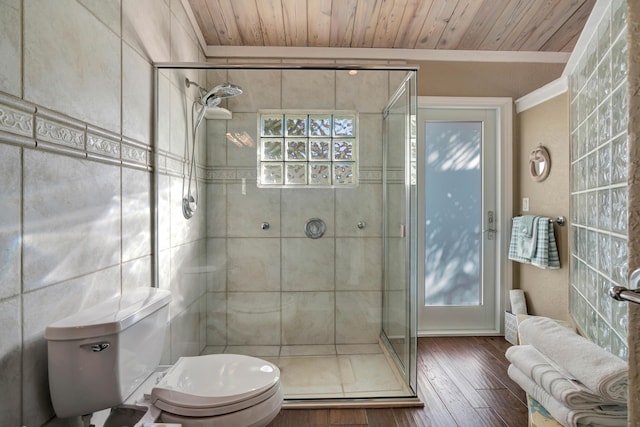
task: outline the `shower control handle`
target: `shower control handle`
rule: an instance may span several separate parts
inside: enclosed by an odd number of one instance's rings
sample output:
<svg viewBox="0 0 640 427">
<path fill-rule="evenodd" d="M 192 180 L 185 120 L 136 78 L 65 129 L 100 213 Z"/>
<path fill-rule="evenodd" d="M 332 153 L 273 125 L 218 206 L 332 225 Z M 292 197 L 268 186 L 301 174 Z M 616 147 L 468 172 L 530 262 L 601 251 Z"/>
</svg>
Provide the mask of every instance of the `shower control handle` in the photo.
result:
<svg viewBox="0 0 640 427">
<path fill-rule="evenodd" d="M 267 222 L 263 222 L 261 225 L 261 229 L 267 231 L 265 230 L 269 230 L 270 226 L 271 225 Z"/>
</svg>

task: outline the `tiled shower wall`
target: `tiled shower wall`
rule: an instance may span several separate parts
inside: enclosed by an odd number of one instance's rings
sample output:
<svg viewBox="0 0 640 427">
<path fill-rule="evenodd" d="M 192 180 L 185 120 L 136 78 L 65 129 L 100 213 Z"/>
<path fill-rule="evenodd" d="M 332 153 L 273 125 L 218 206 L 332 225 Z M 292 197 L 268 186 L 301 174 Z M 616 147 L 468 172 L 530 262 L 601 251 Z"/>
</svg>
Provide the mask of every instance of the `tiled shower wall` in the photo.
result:
<svg viewBox="0 0 640 427">
<path fill-rule="evenodd" d="M 207 284 L 207 343 L 212 346 L 237 345 L 277 346 L 282 345 L 375 343 L 378 339 L 381 319 L 382 247 L 382 112 L 390 96 L 407 72 L 401 71 L 360 71 L 355 77 L 342 70 L 230 70 L 209 71 L 207 77 L 209 87 L 227 81 L 239 85 L 245 90 L 242 95 L 228 100 L 227 106 L 234 114 L 230 121 L 207 121 L 207 245 L 209 278 Z M 360 183 L 355 189 L 259 189 L 256 185 L 257 157 L 257 113 L 261 109 L 356 110 L 359 114 L 359 139 Z M 321 218 L 327 225 L 325 236 L 315 241 L 304 236 L 305 222 L 311 218 Z M 358 228 L 358 222 L 365 222 L 365 229 Z M 268 229 L 261 228 L 264 223 L 270 224 Z"/>
<path fill-rule="evenodd" d="M 169 346 L 165 350 L 165 362 L 174 363 L 179 357 L 199 355 L 206 344 L 206 271 L 203 266 L 206 261 L 206 191 L 201 176 L 193 175 L 191 194 L 195 194 L 196 176 L 198 177 L 198 207 L 194 216 L 189 220 L 185 219 L 182 212 L 182 199 L 188 185 L 189 164 L 183 159 L 191 157 L 192 138 L 191 123 L 191 108 L 196 88 L 186 89 L 185 78 L 200 83 L 205 78 L 203 72 L 195 70 L 161 70 L 157 77 L 158 133 L 156 166 L 157 170 L 158 272 L 158 283 L 160 288 L 168 289 L 172 292 L 171 319 Z M 197 163 L 202 162 L 204 157 L 204 131 L 196 135 L 196 153 Z"/>
<path fill-rule="evenodd" d="M 598 30 L 591 39 L 571 79 L 571 265 L 570 312 L 583 333 L 602 347 L 624 358 L 628 355 L 627 337 L 628 308 L 626 303 L 616 302 L 608 296 L 608 288 L 615 285 L 626 286 L 628 265 L 627 256 L 628 223 L 627 206 L 627 75 L 626 2 L 622 0 L 613 0 L 599 23 Z"/>
<path fill-rule="evenodd" d="M 54 416 L 48 392 L 46 343 L 43 336 L 46 325 L 109 297 L 139 286 L 152 285 L 152 185 L 151 160 L 153 104 L 153 61 L 202 60 L 195 37 L 180 1 L 134 0 L 85 1 L 65 0 L 0 0 L 0 171 L 0 338 L 0 426 L 41 426 Z M 201 307 L 197 294 L 183 294 L 180 288 L 173 286 L 172 333 L 165 359 L 189 346 L 179 339 L 181 334 L 200 339 L 199 316 L 190 315 Z M 182 268 L 179 257 L 170 267 L 173 275 Z M 185 228 L 176 215 L 172 220 L 174 229 Z M 179 254 L 185 240 L 181 235 L 174 249 Z M 70 425 L 70 419 L 57 425 Z"/>
</svg>

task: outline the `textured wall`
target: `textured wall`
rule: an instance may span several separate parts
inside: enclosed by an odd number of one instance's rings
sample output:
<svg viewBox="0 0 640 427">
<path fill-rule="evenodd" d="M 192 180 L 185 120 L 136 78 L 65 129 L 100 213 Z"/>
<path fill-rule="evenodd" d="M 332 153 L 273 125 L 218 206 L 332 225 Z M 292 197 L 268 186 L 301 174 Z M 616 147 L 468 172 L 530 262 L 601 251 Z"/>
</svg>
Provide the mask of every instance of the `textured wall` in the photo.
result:
<svg viewBox="0 0 640 427">
<path fill-rule="evenodd" d="M 628 76 L 629 94 L 629 216 L 629 228 L 631 236 L 638 236 L 640 232 L 640 3 L 635 0 L 628 0 L 628 46 L 629 72 Z M 630 303 L 629 312 L 629 329 L 628 340 L 629 344 L 630 386 L 629 394 L 630 426 L 640 426 L 640 305 Z M 640 239 L 634 238 L 629 241 L 629 270 L 633 271 L 640 267 Z"/>
<path fill-rule="evenodd" d="M 560 215 L 569 217 L 569 127 L 568 95 L 563 94 L 521 113 L 518 117 L 520 146 L 518 162 L 514 164 L 514 170 L 519 171 L 520 187 L 519 191 L 520 197 L 513 201 L 517 214 L 533 214 L 555 218 Z M 519 288 L 525 291 L 529 313 L 569 321 L 568 299 L 569 287 L 568 224 L 562 227 L 554 224 L 555 233 L 560 257 L 561 270 L 544 270 L 530 265 L 514 263 L 513 268 L 519 270 Z M 546 146 L 551 158 L 551 168 L 549 177 L 544 182 L 536 182 L 531 179 L 529 172 L 529 153 L 540 145 Z M 522 211 L 521 197 L 529 197 L 530 212 Z"/>
<path fill-rule="evenodd" d="M 420 68 L 418 76 L 418 96 L 442 96 L 511 97 L 515 100 L 559 77 L 564 69 L 564 64 L 534 63 L 496 63 L 435 61 L 423 62 L 417 61 Z"/>
</svg>

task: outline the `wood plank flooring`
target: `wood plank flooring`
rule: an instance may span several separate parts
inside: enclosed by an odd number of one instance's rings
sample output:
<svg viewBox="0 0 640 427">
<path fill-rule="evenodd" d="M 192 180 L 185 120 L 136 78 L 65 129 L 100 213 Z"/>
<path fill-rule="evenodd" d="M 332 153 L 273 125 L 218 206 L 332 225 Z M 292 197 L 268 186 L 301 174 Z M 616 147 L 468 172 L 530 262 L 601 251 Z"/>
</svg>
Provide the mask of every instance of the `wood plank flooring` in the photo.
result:
<svg viewBox="0 0 640 427">
<path fill-rule="evenodd" d="M 525 394 L 507 375 L 508 363 L 503 354 L 510 345 L 503 337 L 426 337 L 418 339 L 418 392 L 425 408 L 299 409 L 283 409 L 268 427 L 452 427 L 456 426 L 465 427 L 527 427 L 527 410 Z"/>
</svg>

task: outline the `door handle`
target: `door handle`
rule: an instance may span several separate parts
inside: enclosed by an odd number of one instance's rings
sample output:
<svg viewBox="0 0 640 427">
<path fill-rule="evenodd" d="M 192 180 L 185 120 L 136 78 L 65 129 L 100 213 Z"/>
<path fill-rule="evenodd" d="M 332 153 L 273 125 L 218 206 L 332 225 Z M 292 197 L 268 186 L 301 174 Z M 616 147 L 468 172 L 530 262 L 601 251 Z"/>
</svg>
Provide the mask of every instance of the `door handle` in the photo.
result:
<svg viewBox="0 0 640 427">
<path fill-rule="evenodd" d="M 482 230 L 482 233 L 487 233 L 487 239 L 492 241 L 494 236 L 497 231 L 495 227 L 495 222 L 494 211 L 488 211 L 487 216 L 487 228 Z"/>
</svg>

